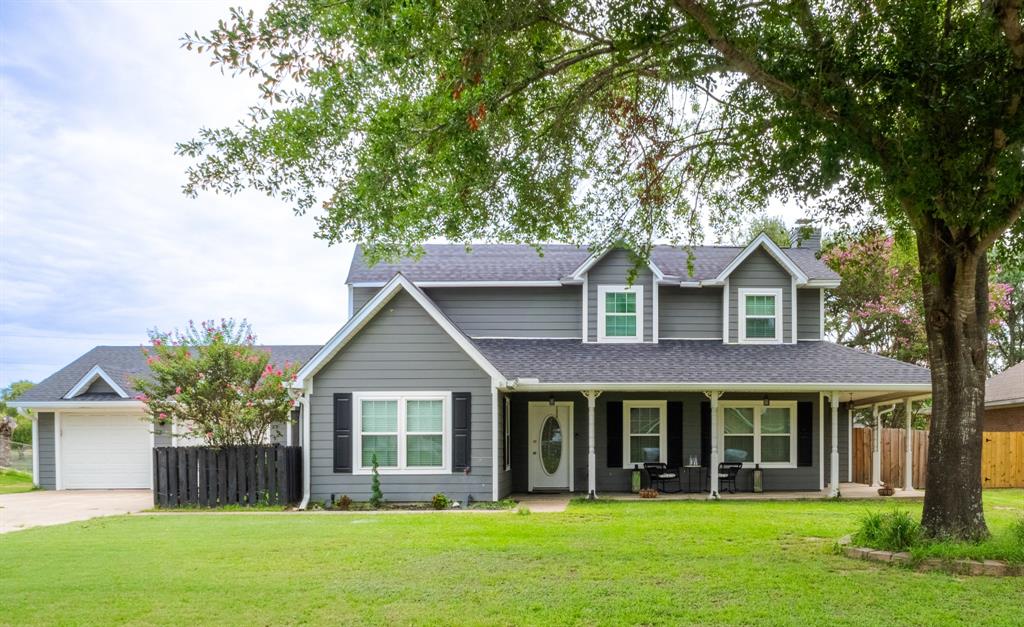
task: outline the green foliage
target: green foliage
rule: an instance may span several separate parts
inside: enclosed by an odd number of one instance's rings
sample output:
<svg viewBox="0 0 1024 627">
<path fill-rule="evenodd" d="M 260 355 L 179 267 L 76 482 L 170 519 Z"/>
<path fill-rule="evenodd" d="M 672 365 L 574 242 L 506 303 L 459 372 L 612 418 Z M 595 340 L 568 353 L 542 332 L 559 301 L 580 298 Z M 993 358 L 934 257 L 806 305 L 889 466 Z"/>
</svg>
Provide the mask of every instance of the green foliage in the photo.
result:
<svg viewBox="0 0 1024 627">
<path fill-rule="evenodd" d="M 8 468 L 0 468 L 0 494 L 12 494 L 33 491 L 37 489 L 34 484 L 31 474 Z"/>
<path fill-rule="evenodd" d="M 1012 535 L 1020 545 L 1024 548 L 1024 516 L 1011 524 L 1010 530 Z"/>
<path fill-rule="evenodd" d="M 335 506 L 336 508 L 343 511 L 347 511 L 351 509 L 352 505 L 352 499 L 347 495 L 343 495 L 336 501 Z"/>
<path fill-rule="evenodd" d="M 497 501 L 482 501 L 474 502 L 469 509 L 492 510 L 514 509 L 518 504 L 517 502 L 511 499 L 504 499 Z"/>
<path fill-rule="evenodd" d="M 990 329 L 990 369 L 993 373 L 999 372 L 1024 360 L 1024 256 L 1021 252 L 1024 248 L 1019 242 L 1024 238 L 1018 235 L 1011 235 L 996 244 L 990 255 L 991 267 L 997 287 L 990 291 L 990 297 L 997 305 L 1001 314 L 998 323 Z"/>
<path fill-rule="evenodd" d="M 289 384 L 294 378 L 298 365 L 286 363 L 277 367 L 271 363 L 269 353 L 255 346 L 255 339 L 247 323 L 222 320 L 219 324 L 205 320 L 198 329 L 191 320 L 186 332 L 162 333 L 155 329 L 150 332 L 151 346 L 144 350 L 150 367 L 149 375 L 133 381 L 152 421 L 160 427 L 176 424 L 179 435 L 198 438 L 212 446 L 261 444 L 277 425 L 288 423 L 295 403 L 289 393 Z"/>
<path fill-rule="evenodd" d="M 8 406 L 7 403 L 16 400 L 36 384 L 26 380 L 19 380 L 0 390 L 0 421 L 5 416 L 14 420 L 14 426 L 10 436 L 12 442 L 27 444 L 32 444 L 31 425 L 31 417 L 33 412 L 29 410 L 21 410 Z"/>
<path fill-rule="evenodd" d="M 451 506 L 452 502 L 444 493 L 436 493 L 431 500 L 431 506 L 436 510 L 443 510 L 447 509 Z"/>
<path fill-rule="evenodd" d="M 373 453 L 371 463 L 372 463 L 371 496 L 368 502 L 373 509 L 378 509 L 383 505 L 384 501 L 383 494 L 381 490 L 378 460 L 376 453 Z"/>
<path fill-rule="evenodd" d="M 644 256 L 652 237 L 699 239 L 701 212 L 721 226 L 745 211 L 764 208 L 768 196 L 796 197 L 835 217 L 870 210 L 903 228 L 947 230 L 951 235 L 988 243 L 1018 214 L 1024 185 L 1024 117 L 1014 100 L 1024 91 L 1024 51 L 1012 34 L 1020 19 L 997 2 L 908 2 L 879 4 L 866 11 L 862 2 L 757 3 L 623 2 L 359 1 L 274 0 L 262 16 L 236 9 L 210 33 L 188 35 L 183 42 L 229 73 L 257 77 L 262 102 L 235 127 L 202 130 L 177 150 L 192 160 L 186 192 L 208 189 L 232 194 L 251 187 L 292 202 L 300 212 L 323 205 L 318 234 L 332 241 L 351 239 L 368 243 L 371 259 L 416 252 L 426 239 L 597 242 L 623 239 Z"/>
<path fill-rule="evenodd" d="M 906 510 L 895 509 L 889 512 L 869 511 L 860 520 L 859 527 L 853 537 L 853 541 L 855 545 L 891 551 L 908 551 L 918 542 L 921 537 L 920 523 Z"/>
<path fill-rule="evenodd" d="M 784 221 L 781 217 L 759 216 L 751 220 L 746 230 L 745 237 L 740 241 L 735 243 L 744 247 L 763 232 L 769 236 L 775 244 L 783 248 L 787 248 L 793 245 L 788 229 Z"/>
</svg>

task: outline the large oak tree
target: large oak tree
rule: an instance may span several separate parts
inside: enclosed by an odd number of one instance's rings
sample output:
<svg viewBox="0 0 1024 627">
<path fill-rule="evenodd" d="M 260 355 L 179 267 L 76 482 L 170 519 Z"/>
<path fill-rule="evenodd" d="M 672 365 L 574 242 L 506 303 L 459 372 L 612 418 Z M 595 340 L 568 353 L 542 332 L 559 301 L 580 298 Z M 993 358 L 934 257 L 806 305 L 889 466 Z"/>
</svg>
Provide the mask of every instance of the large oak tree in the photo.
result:
<svg viewBox="0 0 1024 627">
<path fill-rule="evenodd" d="M 274 0 L 264 16 L 236 10 L 212 32 L 188 36 L 184 42 L 230 72 L 251 74 L 261 81 L 263 98 L 236 127 L 203 130 L 178 150 L 194 160 L 185 191 L 257 189 L 292 202 L 300 212 L 317 206 L 320 237 L 366 241 L 373 258 L 414 251 L 427 238 L 604 244 L 615 236 L 645 255 L 655 237 L 685 242 L 699 238 L 701 215 L 717 226 L 741 212 L 763 208 L 769 197 L 798 198 L 830 218 L 868 210 L 917 235 L 934 395 L 930 467 L 923 523 L 929 535 L 977 538 L 987 535 L 981 504 L 979 427 L 986 359 L 986 250 L 1008 229 L 1017 229 L 1024 199 L 1024 43 L 1020 0 L 724 1 L 662 0 Z"/>
</svg>

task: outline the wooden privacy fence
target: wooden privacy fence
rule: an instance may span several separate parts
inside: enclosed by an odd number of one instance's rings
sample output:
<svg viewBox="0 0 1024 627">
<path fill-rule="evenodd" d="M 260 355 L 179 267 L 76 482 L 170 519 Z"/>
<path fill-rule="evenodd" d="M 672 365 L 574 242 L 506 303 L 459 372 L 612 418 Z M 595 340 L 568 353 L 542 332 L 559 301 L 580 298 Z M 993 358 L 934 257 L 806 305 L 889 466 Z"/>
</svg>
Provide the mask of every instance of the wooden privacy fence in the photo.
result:
<svg viewBox="0 0 1024 627">
<path fill-rule="evenodd" d="M 153 466 L 154 504 L 159 507 L 174 507 L 184 505 L 215 507 L 226 505 L 287 504 L 301 499 L 302 477 L 301 447 L 274 445 L 270 446 L 196 447 L 154 447 L 153 452 Z"/>
<path fill-rule="evenodd" d="M 982 462 L 982 474 L 983 488 L 998 488 L 1009 487 L 1024 488 L 1024 432 L 984 432 L 983 437 Z"/>
<path fill-rule="evenodd" d="M 906 434 L 905 429 L 883 428 L 881 440 L 881 480 L 888 485 L 902 488 L 904 483 L 905 448 Z M 853 431 L 853 482 L 871 484 L 873 428 L 855 427 Z M 924 489 L 926 481 L 927 469 L 928 432 L 921 430 L 912 430 L 913 467 L 912 482 L 914 488 Z"/>
</svg>

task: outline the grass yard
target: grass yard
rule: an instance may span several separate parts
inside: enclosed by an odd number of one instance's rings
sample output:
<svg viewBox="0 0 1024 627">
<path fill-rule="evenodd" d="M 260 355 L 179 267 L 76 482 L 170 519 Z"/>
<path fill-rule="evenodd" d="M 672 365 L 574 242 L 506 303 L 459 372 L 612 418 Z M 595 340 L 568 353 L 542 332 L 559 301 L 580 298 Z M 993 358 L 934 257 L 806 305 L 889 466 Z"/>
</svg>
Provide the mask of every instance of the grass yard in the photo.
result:
<svg viewBox="0 0 1024 627">
<path fill-rule="evenodd" d="M 31 475 L 12 469 L 0 468 L 0 494 L 11 494 L 31 491 L 35 489 Z"/>
<path fill-rule="evenodd" d="M 0 623 L 208 623 L 527 624 L 894 624 L 1020 624 L 1024 615 L 1024 581 L 923 573 L 833 555 L 833 540 L 854 530 L 858 517 L 868 509 L 893 507 L 880 502 L 575 502 L 566 513 L 521 515 L 509 512 L 446 514 L 203 514 L 189 515 L 141 514 L 0 535 Z M 1024 490 L 986 491 L 987 516 L 992 529 L 1003 529 L 1024 514 Z M 918 514 L 921 504 L 904 503 Z"/>
</svg>

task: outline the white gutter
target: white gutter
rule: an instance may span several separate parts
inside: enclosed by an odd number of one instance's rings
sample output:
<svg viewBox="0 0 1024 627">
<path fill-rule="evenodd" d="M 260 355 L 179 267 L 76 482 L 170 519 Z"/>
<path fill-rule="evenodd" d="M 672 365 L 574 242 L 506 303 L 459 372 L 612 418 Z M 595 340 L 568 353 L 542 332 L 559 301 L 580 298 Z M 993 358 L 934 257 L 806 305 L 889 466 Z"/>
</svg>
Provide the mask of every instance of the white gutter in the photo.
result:
<svg viewBox="0 0 1024 627">
<path fill-rule="evenodd" d="M 125 400 L 121 401 L 56 401 L 34 402 L 13 402 L 9 403 L 10 406 L 21 409 L 28 409 L 48 411 L 57 411 L 69 409 L 124 409 L 128 410 L 133 409 L 143 409 L 144 405 L 141 401 L 133 400 Z"/>
<path fill-rule="evenodd" d="M 302 408 L 302 431 L 301 435 L 302 453 L 303 475 L 303 496 L 298 509 L 301 510 L 306 510 L 311 496 L 311 479 L 310 475 L 311 469 L 311 427 L 310 423 L 311 409 L 311 389 L 307 393 L 300 397 L 298 401 Z"/>
</svg>

